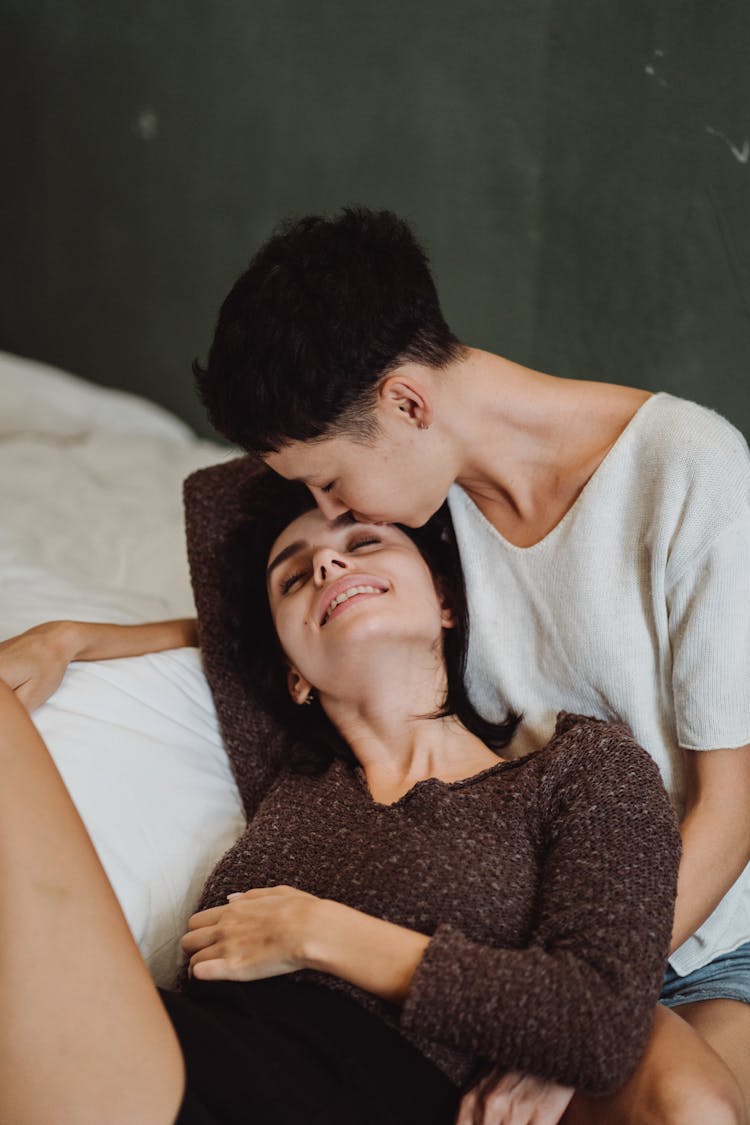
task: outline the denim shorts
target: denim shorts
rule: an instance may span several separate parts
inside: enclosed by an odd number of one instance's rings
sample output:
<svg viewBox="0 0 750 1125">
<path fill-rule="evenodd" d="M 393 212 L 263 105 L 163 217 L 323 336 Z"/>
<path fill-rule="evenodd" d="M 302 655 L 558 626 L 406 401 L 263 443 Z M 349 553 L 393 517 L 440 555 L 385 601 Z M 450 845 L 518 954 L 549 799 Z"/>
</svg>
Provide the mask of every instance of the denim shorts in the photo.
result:
<svg viewBox="0 0 750 1125">
<path fill-rule="evenodd" d="M 721 955 L 706 965 L 681 978 L 669 965 L 664 978 L 660 1002 L 669 1007 L 676 1007 L 683 1004 L 714 999 L 731 999 L 750 1004 L 750 941 L 731 952 Z"/>
</svg>

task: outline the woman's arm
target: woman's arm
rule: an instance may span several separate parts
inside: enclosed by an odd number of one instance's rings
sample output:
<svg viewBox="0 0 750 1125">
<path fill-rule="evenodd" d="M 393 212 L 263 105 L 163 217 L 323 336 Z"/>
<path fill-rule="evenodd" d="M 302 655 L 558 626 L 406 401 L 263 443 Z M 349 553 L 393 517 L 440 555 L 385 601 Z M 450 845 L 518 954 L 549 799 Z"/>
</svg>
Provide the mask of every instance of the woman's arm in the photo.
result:
<svg viewBox="0 0 750 1125">
<path fill-rule="evenodd" d="M 318 922 L 305 941 L 303 952 L 305 967 L 335 975 L 394 1004 L 401 1005 L 407 997 L 414 974 L 430 941 L 429 936 L 369 915 L 340 903 L 322 899 L 318 909 Z"/>
<path fill-rule="evenodd" d="M 750 860 L 750 743 L 750 696 L 747 689 L 750 668 L 750 479 L 746 448 L 741 457 L 723 464 L 713 491 L 700 499 L 700 520 L 689 506 L 684 523 L 694 531 L 689 539 L 694 553 L 680 552 L 678 535 L 669 568 L 666 591 L 672 666 L 672 689 L 677 741 L 683 747 L 686 787 L 685 812 L 682 825 L 683 850 L 672 947 L 673 952 L 706 921 Z M 732 481 L 741 494 L 735 519 L 722 520 L 724 496 L 732 493 Z M 713 525 L 706 528 L 706 512 L 713 516 Z M 696 538 L 703 548 L 695 552 Z"/>
<path fill-rule="evenodd" d="M 32 711 L 52 695 L 61 682 L 69 663 L 79 660 L 101 660 L 132 656 L 169 649 L 197 645 L 197 622 L 193 619 L 180 619 L 140 625 L 119 625 L 70 621 L 53 621 L 36 626 L 19 635 L 0 642 L 0 678 L 11 687 L 28 711 Z"/>
<path fill-rule="evenodd" d="M 674 925 L 670 952 L 674 951 L 702 925 L 750 861 L 750 745 L 739 748 L 707 751 L 685 751 L 688 784 L 686 810 L 681 826 L 682 851 Z"/>
<path fill-rule="evenodd" d="M 133 656 L 183 647 L 198 646 L 197 623 L 194 617 L 135 625 L 117 625 L 100 623 L 68 622 L 59 623 L 67 635 L 72 655 L 69 660 L 99 660 Z"/>
</svg>

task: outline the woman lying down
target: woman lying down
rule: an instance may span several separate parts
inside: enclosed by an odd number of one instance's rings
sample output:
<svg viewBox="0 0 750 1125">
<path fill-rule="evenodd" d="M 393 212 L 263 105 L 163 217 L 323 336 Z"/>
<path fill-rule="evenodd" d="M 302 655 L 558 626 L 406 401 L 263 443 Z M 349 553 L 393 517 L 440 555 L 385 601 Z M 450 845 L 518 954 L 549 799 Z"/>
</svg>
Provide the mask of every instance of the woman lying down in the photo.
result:
<svg viewBox="0 0 750 1125">
<path fill-rule="evenodd" d="M 96 855 L 41 739 L 9 686 L 0 683 L 0 996 L 0 1122 L 16 1125 L 257 1125 L 307 1122 L 424 1125 L 454 1122 L 462 1093 L 482 1075 L 521 1069 L 577 1089 L 570 1106 L 623 1084 L 646 1043 L 667 960 L 679 854 L 679 831 L 655 766 L 623 726 L 561 713 L 552 742 L 535 754 L 512 762 L 499 755 L 518 719 L 491 726 L 474 712 L 464 691 L 465 607 L 451 549 L 437 532 L 325 520 L 304 487 L 271 481 L 237 540 L 236 649 L 248 687 L 290 731 L 285 760 L 273 761 L 259 749 L 254 767 L 262 798 L 246 832 L 215 869 L 182 943 L 189 963 L 179 990 L 159 992 L 153 985 Z"/>
</svg>

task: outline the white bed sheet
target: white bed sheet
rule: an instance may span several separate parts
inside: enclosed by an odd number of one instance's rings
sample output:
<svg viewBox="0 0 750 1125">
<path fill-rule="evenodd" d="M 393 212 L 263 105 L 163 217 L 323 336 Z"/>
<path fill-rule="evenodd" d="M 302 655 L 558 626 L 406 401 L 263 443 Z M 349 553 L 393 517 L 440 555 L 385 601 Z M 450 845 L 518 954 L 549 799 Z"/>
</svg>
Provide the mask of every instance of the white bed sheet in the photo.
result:
<svg viewBox="0 0 750 1125">
<path fill-rule="evenodd" d="M 129 623 L 194 615 L 184 541 L 181 493 L 182 479 L 195 469 L 236 455 L 222 446 L 197 439 L 182 422 L 154 404 L 125 393 L 97 386 L 42 364 L 0 353 L 0 640 L 44 620 L 71 618 Z M 179 941 L 208 871 L 243 828 L 240 802 L 220 739 L 213 705 L 195 648 L 121 660 L 72 664 L 58 692 L 33 715 L 90 833 L 135 936 L 158 984 L 169 984 L 180 961 Z"/>
</svg>

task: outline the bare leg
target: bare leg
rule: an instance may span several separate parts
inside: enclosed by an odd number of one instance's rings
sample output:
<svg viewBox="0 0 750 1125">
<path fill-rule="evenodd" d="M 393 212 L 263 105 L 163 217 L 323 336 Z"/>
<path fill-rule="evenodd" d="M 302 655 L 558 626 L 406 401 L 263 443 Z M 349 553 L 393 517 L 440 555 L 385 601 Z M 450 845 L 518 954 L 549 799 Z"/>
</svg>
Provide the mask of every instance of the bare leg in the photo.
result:
<svg viewBox="0 0 750 1125">
<path fill-rule="evenodd" d="M 183 1061 L 176 1037 L 89 838 L 39 734 L 9 688 L 0 681 L 0 1123 L 11 1125 L 172 1125 L 183 1091 Z"/>
<path fill-rule="evenodd" d="M 655 1014 L 651 1036 L 639 1065 L 625 1086 L 613 1096 L 597 1097 L 576 1093 L 561 1120 L 564 1125 L 708 1125 L 745 1125 L 747 1119 L 740 1088 L 737 1081 L 723 1060 L 699 1034 L 674 1012 L 658 1004 Z"/>
<path fill-rule="evenodd" d="M 678 1006 L 675 1010 L 725 1062 L 737 1081 L 742 1092 L 746 1114 L 750 1117 L 750 1005 L 736 1000 L 716 999 Z"/>
</svg>

